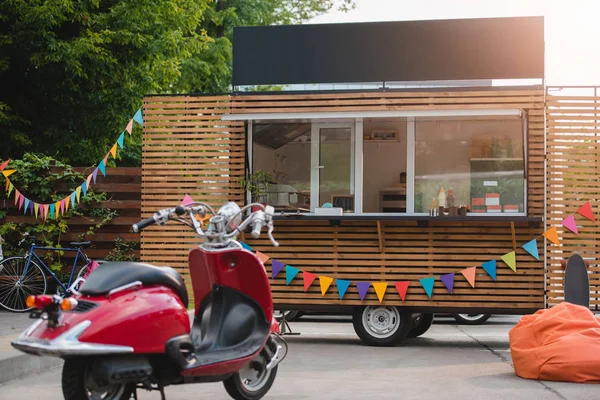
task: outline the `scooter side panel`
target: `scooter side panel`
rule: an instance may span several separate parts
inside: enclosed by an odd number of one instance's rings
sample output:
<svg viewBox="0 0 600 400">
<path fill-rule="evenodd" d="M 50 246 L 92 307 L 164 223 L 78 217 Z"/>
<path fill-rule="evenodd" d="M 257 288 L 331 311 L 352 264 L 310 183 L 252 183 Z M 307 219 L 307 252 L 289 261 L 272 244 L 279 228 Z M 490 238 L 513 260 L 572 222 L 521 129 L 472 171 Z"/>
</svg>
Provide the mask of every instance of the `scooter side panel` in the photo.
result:
<svg viewBox="0 0 600 400">
<path fill-rule="evenodd" d="M 89 320 L 91 324 L 79 337 L 80 342 L 133 347 L 135 353 L 164 353 L 166 341 L 173 337 L 190 333 L 190 323 L 187 311 L 179 298 L 171 289 L 159 286 L 155 286 L 115 294 L 108 298 L 103 296 L 92 297 L 84 296 L 72 296 L 78 300 L 83 300 L 97 303 L 96 307 L 86 312 L 63 312 L 63 326 L 50 329 L 45 321 L 29 335 L 29 339 L 36 339 L 51 340 L 83 321 Z"/>
<path fill-rule="evenodd" d="M 189 255 L 190 274 L 192 279 L 196 312 L 203 299 L 212 289 L 214 285 L 221 285 L 233 288 L 249 296 L 259 303 L 265 312 L 266 321 L 271 322 L 273 314 L 273 305 L 269 280 L 263 265 L 255 255 L 245 250 L 235 250 L 220 252 L 207 252 L 197 248 L 191 251 Z"/>
</svg>

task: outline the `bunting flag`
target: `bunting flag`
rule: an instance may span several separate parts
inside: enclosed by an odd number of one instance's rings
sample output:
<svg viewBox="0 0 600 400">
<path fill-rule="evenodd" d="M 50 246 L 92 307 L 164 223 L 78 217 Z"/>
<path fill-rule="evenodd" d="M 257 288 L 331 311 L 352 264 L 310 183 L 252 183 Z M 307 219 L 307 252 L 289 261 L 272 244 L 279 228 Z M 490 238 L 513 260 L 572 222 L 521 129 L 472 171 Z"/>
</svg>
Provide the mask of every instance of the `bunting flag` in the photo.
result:
<svg viewBox="0 0 600 400">
<path fill-rule="evenodd" d="M 556 227 L 552 227 L 542 234 L 545 237 L 553 243 L 557 245 L 560 245 L 557 229 Z"/>
<path fill-rule="evenodd" d="M 40 205 L 38 203 L 34 203 L 34 208 L 36 220 L 38 218 L 38 214 Z"/>
<path fill-rule="evenodd" d="M 348 280 L 336 279 L 336 283 L 338 290 L 340 300 L 342 300 L 351 282 Z"/>
<path fill-rule="evenodd" d="M 256 255 L 263 264 L 269 260 L 269 256 L 268 256 L 261 252 L 257 251 L 256 254 Z"/>
<path fill-rule="evenodd" d="M 1 164 L 0 165 L 0 171 L 3 171 L 9 163 L 12 160 L 10 159 L 9 159 L 5 161 Z"/>
<path fill-rule="evenodd" d="M 591 206 L 589 202 L 586 202 L 585 204 L 580 207 L 577 211 L 577 213 L 590 220 L 594 222 L 596 222 Z M 1 167 L 0 170 L 2 169 Z"/>
<path fill-rule="evenodd" d="M 120 148 L 124 148 L 124 132 L 122 132 L 118 138 L 117 140 L 117 144 L 118 144 Z"/>
<path fill-rule="evenodd" d="M 80 185 L 79 187 L 77 187 L 75 192 L 76 196 L 77 203 L 81 202 L 80 201 L 80 196 L 82 188 Z"/>
<path fill-rule="evenodd" d="M 311 285 L 317 277 L 317 275 L 309 272 L 303 271 L 304 291 L 306 292 Z"/>
<path fill-rule="evenodd" d="M 361 301 L 363 301 L 367 293 L 370 286 L 370 282 L 356 282 L 356 284 Z"/>
<path fill-rule="evenodd" d="M 55 216 L 55 206 L 54 204 L 50 204 L 49 207 L 49 216 L 50 218 L 54 218 Z"/>
<path fill-rule="evenodd" d="M 132 118 L 127 125 L 126 127 L 126 131 L 131 135 L 132 134 L 133 120 Z"/>
<path fill-rule="evenodd" d="M 286 266 L 286 285 L 289 285 L 294 278 L 300 271 L 300 270 L 294 267 L 287 265 Z"/>
<path fill-rule="evenodd" d="M 476 271 L 476 267 L 471 267 L 461 271 L 461 274 L 464 276 L 471 286 L 473 288 L 475 287 Z"/>
<path fill-rule="evenodd" d="M 537 239 L 534 238 L 534 239 L 528 242 L 521 247 L 524 249 L 537 260 L 539 261 L 540 259 L 538 251 Z"/>
<path fill-rule="evenodd" d="M 7 178 L 11 175 L 17 171 L 13 169 L 14 170 L 2 170 L 2 174 Z"/>
<path fill-rule="evenodd" d="M 284 267 L 285 265 L 279 261 L 277 260 L 273 260 L 272 263 L 272 278 L 275 278 Z"/>
<path fill-rule="evenodd" d="M 516 255 L 515 250 L 511 252 L 506 254 L 502 256 L 501 257 L 502 261 L 508 265 L 515 273 L 516 271 Z"/>
<path fill-rule="evenodd" d="M 61 215 L 62 213 L 64 216 L 65 208 L 65 201 L 66 200 L 62 199 L 59 204 L 60 204 Z"/>
<path fill-rule="evenodd" d="M 92 179 L 94 183 L 95 185 L 96 183 L 97 176 L 98 170 L 97 166 L 92 173 Z M 89 178 L 88 176 L 88 181 L 85 182 L 89 182 Z"/>
<path fill-rule="evenodd" d="M 18 210 L 22 210 L 21 209 L 23 206 L 25 199 L 24 195 L 23 197 L 22 195 L 19 202 Z"/>
<path fill-rule="evenodd" d="M 567 217 L 561 222 L 562 225 L 571 231 L 576 234 L 578 234 L 578 230 L 576 224 L 573 213 Z"/>
<path fill-rule="evenodd" d="M 90 174 L 87 178 L 85 183 L 86 185 L 86 190 L 89 190 L 91 186 L 91 182 L 93 177 L 93 174 Z"/>
<path fill-rule="evenodd" d="M 5 190 L 8 191 L 8 189 L 11 184 L 11 182 L 7 179 L 6 178 Z M 7 197 L 9 197 L 8 194 Z"/>
<path fill-rule="evenodd" d="M 23 208 L 24 212 L 22 213 L 24 214 L 26 213 L 29 207 L 30 200 L 26 198 L 25 199 L 25 204 Z"/>
<path fill-rule="evenodd" d="M 84 198 L 86 195 L 88 186 L 87 182 L 83 182 L 81 186 L 80 185 Z"/>
<path fill-rule="evenodd" d="M 333 281 L 333 278 L 325 276 L 319 276 L 319 279 L 322 296 L 323 294 L 324 296 Z"/>
<path fill-rule="evenodd" d="M 408 287 L 410 282 L 408 281 L 404 281 L 400 282 L 395 282 L 394 284 L 399 294 L 402 301 L 404 301 L 407 293 Z"/>
<path fill-rule="evenodd" d="M 138 124 L 143 125 L 142 109 L 140 108 L 135 114 L 133 118 Z"/>
<path fill-rule="evenodd" d="M 432 296 L 434 283 L 435 277 L 427 277 L 429 278 L 425 278 L 419 279 L 419 280 L 421 284 L 430 299 Z"/>
<path fill-rule="evenodd" d="M 251 252 L 252 251 L 253 251 L 252 247 L 247 244 L 243 242 L 239 242 L 244 249 Z"/>
<path fill-rule="evenodd" d="M 104 177 L 105 176 L 106 176 L 105 164 L 105 160 L 102 160 L 98 166 L 98 168 Z"/>
<path fill-rule="evenodd" d="M 112 147 L 110 151 L 111 156 L 112 154 L 113 159 L 117 160 L 116 159 L 117 145 L 117 143 L 115 143 Z"/>
<path fill-rule="evenodd" d="M 12 182 L 10 182 L 8 190 L 7 197 L 10 197 L 10 195 L 13 189 L 14 189 L 14 184 L 13 186 Z"/>
<path fill-rule="evenodd" d="M 388 284 L 387 282 L 374 282 L 373 285 L 374 288 L 377 296 L 380 303 L 383 301 Z"/>
<path fill-rule="evenodd" d="M 70 196 L 71 200 L 71 204 L 72 208 L 75 208 L 76 200 L 76 192 L 72 192 Z"/>
<path fill-rule="evenodd" d="M 15 199 L 14 203 L 16 206 L 21 195 L 19 191 L 17 190 L 15 190 Z"/>
<path fill-rule="evenodd" d="M 64 201 L 65 205 L 65 212 L 68 211 L 69 206 L 70 202 L 70 196 L 66 196 L 68 197 L 65 197 Z"/>
<path fill-rule="evenodd" d="M 452 294 L 453 290 L 454 278 L 455 273 L 450 273 L 448 274 L 442 275 L 441 274 L 440 279 L 449 292 Z"/>
<path fill-rule="evenodd" d="M 195 202 L 190 195 L 186 194 L 183 199 L 180 205 L 183 206 L 191 205 L 191 204 L 195 203 Z"/>
</svg>

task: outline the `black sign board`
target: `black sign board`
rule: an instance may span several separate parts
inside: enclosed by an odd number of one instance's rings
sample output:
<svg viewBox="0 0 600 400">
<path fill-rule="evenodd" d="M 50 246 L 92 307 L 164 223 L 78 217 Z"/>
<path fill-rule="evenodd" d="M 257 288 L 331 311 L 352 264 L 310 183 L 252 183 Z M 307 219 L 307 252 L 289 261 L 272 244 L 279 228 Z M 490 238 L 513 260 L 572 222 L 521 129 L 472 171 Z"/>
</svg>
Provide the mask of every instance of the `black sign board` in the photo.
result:
<svg viewBox="0 0 600 400">
<path fill-rule="evenodd" d="M 234 28 L 233 49 L 233 86 L 248 85 L 318 83 L 383 82 L 497 79 L 538 79 L 544 77 L 544 17 L 539 17 L 501 18 L 328 24 L 251 27 Z"/>
</svg>

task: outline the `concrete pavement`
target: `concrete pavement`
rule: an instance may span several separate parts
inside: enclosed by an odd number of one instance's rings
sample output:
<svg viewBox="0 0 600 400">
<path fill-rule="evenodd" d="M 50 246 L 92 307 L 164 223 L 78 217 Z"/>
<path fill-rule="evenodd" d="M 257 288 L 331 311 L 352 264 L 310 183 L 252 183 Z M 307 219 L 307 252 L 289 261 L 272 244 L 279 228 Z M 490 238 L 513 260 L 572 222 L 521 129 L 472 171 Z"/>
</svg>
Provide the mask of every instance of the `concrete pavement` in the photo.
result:
<svg viewBox="0 0 600 400">
<path fill-rule="evenodd" d="M 316 399 L 365 399 L 372 396 L 381 399 L 393 399 L 438 400 L 443 399 L 480 400 L 484 399 L 503 400 L 517 400 L 556 399 L 565 400 L 592 399 L 600 397 L 600 386 L 523 380 L 515 375 L 511 363 L 507 331 L 518 321 L 517 317 L 494 317 L 484 326 L 457 325 L 451 320 L 438 322 L 421 338 L 407 340 L 403 345 L 392 348 L 374 348 L 361 345 L 349 322 L 292 322 L 292 329 L 301 332 L 301 336 L 287 337 L 290 348 L 288 358 L 281 364 L 275 384 L 265 399 L 286 399 L 293 400 Z M 0 385 L 0 398 L 7 400 L 30 398 L 53 400 L 62 399 L 60 384 L 60 367 L 41 375 Z M 208 398 L 216 400 L 229 398 L 220 383 L 167 387 L 166 392 L 168 400 L 199 399 Z M 139 399 L 160 399 L 157 393 L 140 392 Z"/>
</svg>

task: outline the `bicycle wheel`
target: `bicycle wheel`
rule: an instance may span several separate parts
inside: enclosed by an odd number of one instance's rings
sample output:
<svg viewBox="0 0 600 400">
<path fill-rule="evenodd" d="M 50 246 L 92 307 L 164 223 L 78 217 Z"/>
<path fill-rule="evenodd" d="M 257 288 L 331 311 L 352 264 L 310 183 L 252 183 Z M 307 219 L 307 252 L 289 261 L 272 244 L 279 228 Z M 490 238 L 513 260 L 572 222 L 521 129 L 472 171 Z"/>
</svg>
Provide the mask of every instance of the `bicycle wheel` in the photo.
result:
<svg viewBox="0 0 600 400">
<path fill-rule="evenodd" d="M 42 269 L 37 263 L 32 260 L 30 264 L 27 272 L 24 276 L 25 267 L 27 263 L 27 258 L 23 257 L 10 257 L 0 261 L 0 305 L 10 311 L 17 312 L 29 311 L 32 307 L 27 307 L 26 302 L 27 297 L 31 295 L 40 295 L 45 294 L 47 287 L 47 281 Z"/>
</svg>

